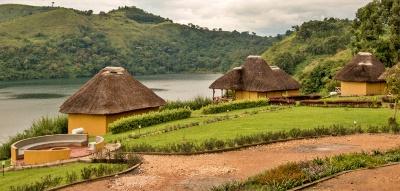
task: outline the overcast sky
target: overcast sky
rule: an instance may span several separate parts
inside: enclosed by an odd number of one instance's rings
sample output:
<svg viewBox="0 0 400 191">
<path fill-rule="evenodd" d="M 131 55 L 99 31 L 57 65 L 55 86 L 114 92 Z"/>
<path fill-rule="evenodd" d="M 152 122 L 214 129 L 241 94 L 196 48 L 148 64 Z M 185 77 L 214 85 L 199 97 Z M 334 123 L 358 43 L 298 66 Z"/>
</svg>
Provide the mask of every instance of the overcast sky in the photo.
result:
<svg viewBox="0 0 400 191">
<path fill-rule="evenodd" d="M 353 20 L 356 10 L 369 2 L 369 0 L 0 0 L 0 4 L 9 3 L 13 3 L 35 5 L 43 5 L 48 6 L 54 1 L 56 6 L 61 6 L 83 10 L 106 11 L 117 8 L 119 6 L 135 6 L 155 14 L 170 18 L 176 22 L 186 24 L 191 23 L 205 27 L 212 28 L 222 28 L 225 30 L 251 31 L 261 35 L 274 35 L 278 33 L 283 33 L 293 25 L 298 25 L 305 21 L 316 19 L 320 20 L 326 17 L 348 18 Z"/>
</svg>

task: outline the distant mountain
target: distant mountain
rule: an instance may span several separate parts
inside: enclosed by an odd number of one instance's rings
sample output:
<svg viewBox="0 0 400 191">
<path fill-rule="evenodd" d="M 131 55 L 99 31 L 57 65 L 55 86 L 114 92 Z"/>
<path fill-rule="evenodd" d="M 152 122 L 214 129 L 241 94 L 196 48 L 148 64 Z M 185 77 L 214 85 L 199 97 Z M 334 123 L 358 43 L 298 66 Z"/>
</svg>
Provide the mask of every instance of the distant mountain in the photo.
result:
<svg viewBox="0 0 400 191">
<path fill-rule="evenodd" d="M 252 54 L 261 54 L 279 38 L 263 37 L 245 32 L 240 33 L 236 31 L 230 32 L 217 29 L 212 30 L 195 25 L 184 25 L 174 23 L 170 20 L 144 11 L 135 7 L 124 7 L 105 13 L 95 14 L 91 11 L 79 11 L 72 9 L 8 4 L 0 6 L 0 80 L 31 79 L 84 77 L 91 76 L 107 65 L 122 66 L 128 69 L 132 74 L 182 73 L 187 72 L 223 72 L 234 66 L 241 64 L 246 56 Z"/>
</svg>

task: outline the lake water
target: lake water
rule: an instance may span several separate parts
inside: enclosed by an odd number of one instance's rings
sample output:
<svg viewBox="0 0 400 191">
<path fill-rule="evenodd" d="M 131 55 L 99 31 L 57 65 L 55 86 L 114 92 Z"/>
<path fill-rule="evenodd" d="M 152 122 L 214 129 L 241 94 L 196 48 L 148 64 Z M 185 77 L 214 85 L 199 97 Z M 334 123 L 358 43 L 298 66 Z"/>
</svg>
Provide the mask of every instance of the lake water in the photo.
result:
<svg viewBox="0 0 400 191">
<path fill-rule="evenodd" d="M 59 114 L 59 107 L 68 97 L 79 89 L 88 79 L 61 79 L 57 80 L 36 80 L 8 82 L 0 82 L 0 142 L 2 142 L 11 136 L 30 127 L 31 123 L 42 116 L 54 116 Z M 155 93 L 166 100 L 186 100 L 198 96 L 212 97 L 212 91 L 207 87 L 222 74 L 175 74 L 173 75 L 163 75 L 145 76 L 135 77 L 145 85 L 155 91 Z"/>
</svg>

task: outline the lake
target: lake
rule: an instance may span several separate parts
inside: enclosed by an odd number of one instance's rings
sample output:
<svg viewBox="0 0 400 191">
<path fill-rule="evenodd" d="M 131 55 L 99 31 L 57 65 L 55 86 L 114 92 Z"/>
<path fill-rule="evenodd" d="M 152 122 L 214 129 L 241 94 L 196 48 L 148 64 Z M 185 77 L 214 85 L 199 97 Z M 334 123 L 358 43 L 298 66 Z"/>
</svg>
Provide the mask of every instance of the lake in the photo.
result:
<svg viewBox="0 0 400 191">
<path fill-rule="evenodd" d="M 22 131 L 30 126 L 34 120 L 38 119 L 42 116 L 54 116 L 59 114 L 59 107 L 66 99 L 80 88 L 88 79 L 67 79 L 45 80 L 14 81 L 10 82 L 0 82 L 0 142 L 4 141 L 10 136 Z M 148 87 L 154 90 L 155 93 L 166 100 L 184 100 L 191 99 L 197 96 L 201 96 L 212 97 L 212 90 L 207 88 L 214 80 L 221 76 L 221 74 L 173 74 L 169 75 L 140 76 L 135 78 Z"/>
</svg>

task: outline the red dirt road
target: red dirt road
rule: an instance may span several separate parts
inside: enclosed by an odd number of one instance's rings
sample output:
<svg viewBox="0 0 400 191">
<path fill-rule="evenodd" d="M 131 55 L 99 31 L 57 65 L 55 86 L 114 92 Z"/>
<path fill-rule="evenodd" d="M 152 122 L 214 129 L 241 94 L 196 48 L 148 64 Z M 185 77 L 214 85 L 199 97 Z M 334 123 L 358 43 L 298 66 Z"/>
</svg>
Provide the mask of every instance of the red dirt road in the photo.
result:
<svg viewBox="0 0 400 191">
<path fill-rule="evenodd" d="M 326 181 L 320 183 L 312 187 L 303 190 L 312 191 L 338 191 L 336 190 L 345 191 L 371 191 L 375 190 L 384 191 L 389 191 L 400 190 L 400 165 L 393 166 L 389 166 L 375 169 L 362 170 L 348 173 Z"/>
<path fill-rule="evenodd" d="M 386 134 L 374 135 L 363 134 L 361 135 L 355 135 L 339 137 L 328 137 L 324 138 L 293 141 L 254 147 L 242 150 L 215 154 L 208 154 L 192 156 L 157 156 L 147 155 L 143 156 L 145 160 L 138 172 L 123 176 L 101 181 L 78 185 L 62 190 L 67 191 L 101 191 L 105 190 L 118 191 L 133 191 L 174 190 L 178 191 L 189 190 L 206 190 L 215 185 L 218 185 L 231 180 L 241 180 L 266 170 L 291 161 L 309 160 L 318 157 L 330 156 L 345 153 L 365 151 L 370 151 L 376 149 L 386 150 L 400 145 L 400 135 L 384 135 Z"/>
</svg>

